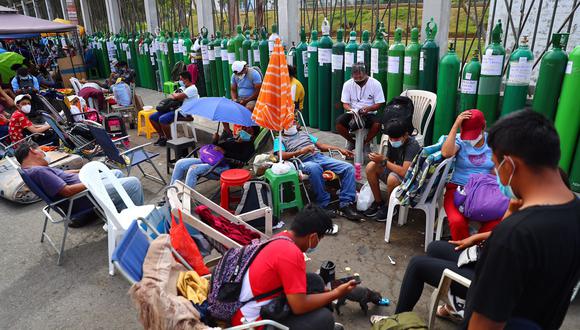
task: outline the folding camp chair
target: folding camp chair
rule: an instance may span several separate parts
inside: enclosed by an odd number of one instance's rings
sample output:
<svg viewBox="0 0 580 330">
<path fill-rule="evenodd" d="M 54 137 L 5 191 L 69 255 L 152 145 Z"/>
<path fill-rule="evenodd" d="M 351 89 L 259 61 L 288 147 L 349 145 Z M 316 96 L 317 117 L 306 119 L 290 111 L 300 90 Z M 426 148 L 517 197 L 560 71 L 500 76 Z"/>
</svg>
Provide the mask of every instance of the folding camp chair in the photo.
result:
<svg viewBox="0 0 580 330">
<path fill-rule="evenodd" d="M 101 146 L 102 149 L 109 161 L 109 165 L 115 168 L 126 170 L 128 176 L 129 176 L 133 167 L 137 167 L 145 177 L 162 184 L 166 186 L 166 182 L 155 164 L 152 160 L 160 154 L 148 152 L 143 148 L 152 144 L 153 143 L 147 143 L 121 152 L 114 143 L 129 137 L 127 136 L 117 140 L 113 141 L 104 128 L 92 125 L 88 125 L 91 133 L 95 139 L 97 145 Z M 141 166 L 144 163 L 149 163 L 154 169 L 158 176 L 154 176 L 146 173 Z"/>
<path fill-rule="evenodd" d="M 18 168 L 18 172 L 29 189 L 46 203 L 46 205 L 42 210 L 45 216 L 43 228 L 41 236 L 41 242 L 43 242 L 45 237 L 58 254 L 57 265 L 61 264 L 65 243 L 68 231 L 68 226 L 73 219 L 87 214 L 93 210 L 92 208 L 84 209 L 73 214 L 73 207 L 74 203 L 82 198 L 87 198 L 95 206 L 94 209 L 102 219 L 102 212 L 93 198 L 88 192 L 87 190 L 80 192 L 71 197 L 59 199 L 50 198 L 21 168 Z M 62 223 L 64 226 L 64 232 L 60 247 L 57 247 L 56 243 L 46 232 L 47 225 L 49 220 L 54 224 Z M 51 213 L 52 210 L 60 219 L 55 218 Z"/>
<path fill-rule="evenodd" d="M 88 156 L 91 154 L 83 151 L 88 151 L 94 148 L 95 140 L 89 141 L 83 137 L 72 133 L 72 129 L 67 129 L 58 124 L 49 114 L 43 112 L 41 114 L 46 122 L 56 134 L 64 147 L 69 149 L 78 154 L 82 156 Z"/>
</svg>

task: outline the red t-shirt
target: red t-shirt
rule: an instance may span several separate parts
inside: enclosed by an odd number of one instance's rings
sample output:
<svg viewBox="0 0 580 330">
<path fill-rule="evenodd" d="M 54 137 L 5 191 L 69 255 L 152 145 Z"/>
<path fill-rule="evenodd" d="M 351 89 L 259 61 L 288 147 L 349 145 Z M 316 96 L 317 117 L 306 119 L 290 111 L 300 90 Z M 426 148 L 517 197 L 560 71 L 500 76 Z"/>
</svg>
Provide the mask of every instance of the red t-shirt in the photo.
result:
<svg viewBox="0 0 580 330">
<path fill-rule="evenodd" d="M 24 113 L 17 109 L 12 115 L 9 122 L 9 135 L 12 143 L 13 143 L 24 138 L 23 130 L 28 127 L 33 125 L 31 121 L 27 117 Z"/>
<path fill-rule="evenodd" d="M 265 246 L 256 257 L 250 266 L 248 271 L 245 275 L 240 296 L 240 301 L 245 301 L 251 298 L 274 290 L 283 287 L 283 291 L 286 295 L 291 294 L 306 294 L 306 265 L 303 253 L 294 242 L 287 240 L 281 239 L 272 242 Z M 257 301 L 252 301 L 246 304 L 236 313 L 232 319 L 232 325 L 240 325 L 242 316 L 251 322 L 258 318 L 261 306 L 267 304 L 271 299 L 279 294 Z M 292 237 L 287 231 L 276 235 L 277 236 L 282 236 Z"/>
</svg>

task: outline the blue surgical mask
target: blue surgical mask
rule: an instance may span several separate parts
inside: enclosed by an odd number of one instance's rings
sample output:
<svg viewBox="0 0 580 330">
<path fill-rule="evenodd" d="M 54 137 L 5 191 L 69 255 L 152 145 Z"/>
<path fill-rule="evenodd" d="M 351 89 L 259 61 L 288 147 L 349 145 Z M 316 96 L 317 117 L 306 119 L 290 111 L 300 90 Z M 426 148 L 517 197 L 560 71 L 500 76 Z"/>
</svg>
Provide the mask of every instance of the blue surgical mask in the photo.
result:
<svg viewBox="0 0 580 330">
<path fill-rule="evenodd" d="M 243 141 L 250 141 L 251 139 L 251 135 L 247 132 L 245 130 L 241 130 L 239 133 L 239 138 Z"/>
<path fill-rule="evenodd" d="M 513 190 L 510 184 L 512 179 L 515 172 L 515 164 L 511 158 L 504 157 L 504 159 L 497 168 L 494 168 L 497 180 L 499 187 L 501 193 L 508 198 L 513 200 L 518 199 L 518 198 L 513 191 Z M 514 169 L 511 174 L 506 185 L 504 185 L 501 181 L 499 173 L 499 169 L 502 166 L 506 159 L 509 159 Z"/>
<path fill-rule="evenodd" d="M 403 144 L 403 140 L 398 140 L 400 141 L 389 141 L 390 145 L 394 148 L 400 148 Z"/>
<path fill-rule="evenodd" d="M 185 88 L 185 83 L 183 81 L 179 80 L 179 83 L 180 87 Z"/>
</svg>

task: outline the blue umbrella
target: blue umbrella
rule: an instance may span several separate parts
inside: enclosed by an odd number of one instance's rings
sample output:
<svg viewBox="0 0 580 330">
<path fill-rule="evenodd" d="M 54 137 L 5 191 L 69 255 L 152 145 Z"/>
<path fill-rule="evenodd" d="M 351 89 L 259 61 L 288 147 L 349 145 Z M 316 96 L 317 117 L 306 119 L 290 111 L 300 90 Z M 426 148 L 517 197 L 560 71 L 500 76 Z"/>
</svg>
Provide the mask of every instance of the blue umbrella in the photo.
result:
<svg viewBox="0 0 580 330">
<path fill-rule="evenodd" d="M 206 97 L 188 102 L 181 107 L 181 113 L 189 115 L 196 115 L 218 122 L 223 122 L 245 126 L 256 126 L 256 123 L 252 119 L 252 113 L 245 107 L 229 99 L 222 97 Z"/>
<path fill-rule="evenodd" d="M 0 54 L 3 53 L 7 52 L 5 49 L 1 48 L 0 49 Z"/>
</svg>

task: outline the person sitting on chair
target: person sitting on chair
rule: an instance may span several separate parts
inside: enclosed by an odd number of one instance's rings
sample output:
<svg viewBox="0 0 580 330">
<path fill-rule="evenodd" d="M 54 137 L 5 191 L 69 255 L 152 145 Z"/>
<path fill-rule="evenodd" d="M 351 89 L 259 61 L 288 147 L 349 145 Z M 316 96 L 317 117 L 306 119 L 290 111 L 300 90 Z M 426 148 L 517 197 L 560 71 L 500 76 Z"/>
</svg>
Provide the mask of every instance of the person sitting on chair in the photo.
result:
<svg viewBox="0 0 580 330">
<path fill-rule="evenodd" d="M 370 153 L 369 156 L 370 161 L 365 169 L 368 182 L 373 193 L 374 201 L 364 215 L 380 222 L 386 221 L 388 207 L 383 201 L 380 186 L 379 179 L 387 184 L 387 193 L 389 196 L 395 188 L 402 183 L 406 173 L 416 155 L 421 151 L 421 147 L 414 137 L 409 135 L 406 125 L 399 119 L 394 119 L 385 124 L 385 132 L 389 137 L 387 153 L 386 156 L 379 153 Z"/>
<path fill-rule="evenodd" d="M 296 122 L 293 126 L 283 131 L 281 145 L 278 137 L 274 142 L 274 152 L 282 151 L 282 159 L 298 158 L 301 162 L 301 169 L 304 173 L 309 175 L 310 182 L 315 195 L 316 203 L 323 208 L 327 208 L 330 201 L 330 194 L 326 191 L 323 176 L 323 172 L 327 170 L 334 172 L 340 179 L 341 187 L 339 193 L 339 198 L 340 202 L 339 209 L 344 216 L 350 220 L 361 220 L 355 209 L 356 193 L 355 170 L 353 165 L 344 161 L 338 160 L 320 153 L 331 150 L 337 150 L 345 156 L 353 156 L 352 151 L 323 143 L 317 138 L 304 131 L 298 129 Z"/>
<path fill-rule="evenodd" d="M 170 111 L 168 112 L 156 112 L 149 117 L 150 122 L 159 135 L 159 139 L 153 145 L 165 146 L 167 141 L 171 139 L 171 130 L 170 126 L 176 117 L 174 111 Z M 170 95 L 169 98 L 178 102 L 182 102 L 182 106 L 196 99 L 199 99 L 199 94 L 196 87 L 191 80 L 191 74 L 187 71 L 180 72 L 180 78 L 179 83 L 181 87 L 182 91 L 176 92 Z"/>
<path fill-rule="evenodd" d="M 359 62 L 352 65 L 352 78 L 345 82 L 342 90 L 341 101 L 346 112 L 338 117 L 336 121 L 336 129 L 340 135 L 344 137 L 347 141 L 349 150 L 354 150 L 355 145 L 355 141 L 350 132 L 359 128 L 353 128 L 350 124 L 354 115 L 350 112 L 357 112 L 361 117 L 364 124 L 364 128 L 370 130 L 364 140 L 364 145 L 367 146 L 378 133 L 381 127 L 381 125 L 376 115 L 377 111 L 384 107 L 385 101 L 385 97 L 380 82 L 374 78 L 367 76 L 364 63 Z"/>
<path fill-rule="evenodd" d="M 22 65 L 17 71 L 17 75 L 13 78 L 11 82 L 12 88 L 15 94 L 32 94 L 36 93 L 40 90 L 40 86 L 37 78 L 30 74 L 28 68 Z"/>
<path fill-rule="evenodd" d="M 60 169 L 49 167 L 49 159 L 46 153 L 39 148 L 37 143 L 25 141 L 16 149 L 15 156 L 25 174 L 40 187 L 49 198 L 56 200 L 71 197 L 85 190 L 86 186 L 80 181 L 78 174 L 79 170 L 70 170 L 64 171 Z M 135 205 L 143 205 L 144 201 L 143 192 L 139 178 L 134 177 L 124 177 L 123 173 L 119 170 L 112 170 Z M 122 210 L 126 207 L 121 199 L 112 185 L 106 189 L 118 210 Z M 75 213 L 81 210 L 93 207 L 92 203 L 87 199 L 79 201 L 75 201 L 73 206 Z M 80 219 L 73 219 L 69 226 L 74 228 L 82 226 L 93 220 L 95 216 L 86 216 Z"/>
<path fill-rule="evenodd" d="M 305 92 L 304 88 L 300 81 L 297 78 L 297 74 L 296 69 L 293 65 L 288 65 L 288 70 L 291 81 L 291 89 L 292 99 L 295 105 L 295 110 L 303 111 L 304 106 Z"/>
<path fill-rule="evenodd" d="M 20 94 L 14 99 L 17 109 L 10 118 L 8 126 L 8 133 L 12 142 L 15 143 L 21 140 L 26 136 L 33 133 L 41 133 L 44 135 L 38 136 L 34 136 L 32 139 L 36 142 L 42 145 L 45 144 L 58 145 L 58 138 L 50 128 L 50 126 L 46 123 L 39 125 L 33 124 L 27 116 L 31 111 L 32 107 L 31 102 L 32 99 L 30 95 L 26 94 Z"/>
</svg>

